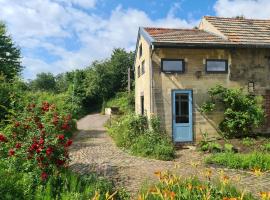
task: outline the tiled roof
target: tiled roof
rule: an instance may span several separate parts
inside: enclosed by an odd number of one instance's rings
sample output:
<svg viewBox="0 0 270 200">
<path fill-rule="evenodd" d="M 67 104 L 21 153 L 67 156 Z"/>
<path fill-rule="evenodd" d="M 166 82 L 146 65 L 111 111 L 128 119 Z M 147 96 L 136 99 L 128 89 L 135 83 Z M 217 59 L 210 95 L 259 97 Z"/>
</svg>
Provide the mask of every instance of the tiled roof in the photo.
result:
<svg viewBox="0 0 270 200">
<path fill-rule="evenodd" d="M 270 45 L 270 20 L 257 20 L 253 19 L 233 18 L 226 18 L 218 17 L 206 16 L 205 19 L 209 22 L 228 38 L 231 41 L 242 44 L 247 44 L 266 45 Z"/>
<path fill-rule="evenodd" d="M 144 30 L 157 42 L 173 43 L 190 44 L 231 44 L 233 43 L 215 34 L 207 32 L 202 30 L 196 29 L 177 29 L 159 28 L 155 28 L 145 27 Z"/>
</svg>

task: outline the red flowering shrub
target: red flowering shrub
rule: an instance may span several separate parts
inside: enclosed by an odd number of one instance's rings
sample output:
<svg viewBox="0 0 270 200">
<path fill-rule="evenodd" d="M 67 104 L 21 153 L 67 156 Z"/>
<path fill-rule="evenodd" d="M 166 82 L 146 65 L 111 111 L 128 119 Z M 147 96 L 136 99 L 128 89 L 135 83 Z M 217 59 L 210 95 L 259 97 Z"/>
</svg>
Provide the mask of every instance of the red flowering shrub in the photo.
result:
<svg viewBox="0 0 270 200">
<path fill-rule="evenodd" d="M 37 172 L 38 176 L 40 176 L 41 180 L 45 181 L 52 173 L 60 171 L 68 166 L 69 159 L 68 154 L 68 147 L 72 144 L 72 140 L 68 138 L 71 134 L 71 131 L 75 129 L 74 122 L 71 115 L 67 115 L 59 114 L 55 105 L 45 102 L 40 106 L 31 103 L 17 118 L 12 120 L 14 121 L 6 130 L 6 135 L 0 133 L 0 156 L 3 158 L 9 159 L 10 165 L 23 172 Z"/>
</svg>

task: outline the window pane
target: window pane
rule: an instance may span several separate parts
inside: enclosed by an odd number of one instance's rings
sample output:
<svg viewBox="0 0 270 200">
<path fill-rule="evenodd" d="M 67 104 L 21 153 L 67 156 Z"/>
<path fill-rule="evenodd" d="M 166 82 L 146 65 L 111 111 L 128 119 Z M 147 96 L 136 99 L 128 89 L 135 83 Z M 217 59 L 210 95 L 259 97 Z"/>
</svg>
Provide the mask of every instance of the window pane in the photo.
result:
<svg viewBox="0 0 270 200">
<path fill-rule="evenodd" d="M 175 119 L 176 123 L 189 123 L 189 105 L 188 94 L 175 94 Z"/>
<path fill-rule="evenodd" d="M 226 61 L 207 61 L 207 71 L 213 71 L 222 72 L 226 71 Z"/>
<path fill-rule="evenodd" d="M 145 61 L 143 61 L 142 64 L 142 74 L 146 73 L 145 72 Z"/>
<path fill-rule="evenodd" d="M 176 61 L 170 60 L 163 60 L 163 71 L 183 71 L 183 62 L 180 60 L 174 60 Z"/>
</svg>

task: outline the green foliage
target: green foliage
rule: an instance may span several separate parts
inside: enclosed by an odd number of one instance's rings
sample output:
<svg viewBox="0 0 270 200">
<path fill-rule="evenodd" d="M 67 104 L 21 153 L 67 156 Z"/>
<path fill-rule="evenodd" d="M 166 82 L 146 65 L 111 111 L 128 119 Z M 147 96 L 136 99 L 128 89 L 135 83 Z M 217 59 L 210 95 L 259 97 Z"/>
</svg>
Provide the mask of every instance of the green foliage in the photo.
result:
<svg viewBox="0 0 270 200">
<path fill-rule="evenodd" d="M 231 168 L 240 169 L 246 169 L 253 170 L 254 168 L 258 168 L 265 171 L 270 170 L 270 154 L 262 152 L 255 152 L 247 154 L 234 153 L 230 152 L 225 152 L 227 153 L 222 153 L 214 154 L 208 157 L 207 156 L 206 162 L 210 164 L 216 164 Z"/>
<path fill-rule="evenodd" d="M 225 152 L 233 152 L 234 150 L 234 146 L 232 144 L 226 143 L 225 142 L 224 147 Z"/>
<path fill-rule="evenodd" d="M 154 115 L 152 115 L 150 119 L 150 127 L 152 128 L 153 132 L 161 132 L 161 123 L 160 118 Z"/>
<path fill-rule="evenodd" d="M 219 85 L 212 88 L 208 91 L 211 101 L 206 102 L 201 108 L 201 112 L 206 112 L 213 111 L 217 104 L 222 104 L 222 108 L 224 109 L 224 119 L 219 125 L 220 130 L 224 133 L 225 136 L 232 137 L 239 136 L 248 135 L 263 122 L 264 118 L 264 111 L 261 104 L 261 97 L 255 97 L 251 95 L 245 93 L 240 89 L 229 89 Z"/>
<path fill-rule="evenodd" d="M 7 33 L 6 26 L 1 21 L 0 24 L 0 75 L 1 75 L 5 76 L 7 81 L 11 81 L 12 79 L 20 74 L 23 68 L 21 65 L 21 61 L 20 60 L 21 57 L 20 52 L 20 48 L 16 47 L 12 40 L 12 39 Z"/>
<path fill-rule="evenodd" d="M 46 184 L 40 185 L 36 182 L 31 173 L 21 173 L 16 171 L 8 170 L 1 166 L 0 171 L 1 180 L 0 185 L 0 199 L 7 200 L 30 200 L 53 199 L 65 200 L 69 199 L 71 200 L 76 199 L 80 200 L 87 199 L 91 199 L 95 195 L 95 191 L 99 191 L 101 199 L 105 199 L 106 192 L 112 192 L 112 184 L 108 180 L 101 178 L 94 174 L 85 175 L 81 176 L 68 170 L 58 175 L 59 176 L 50 177 Z"/>
<path fill-rule="evenodd" d="M 173 174 L 167 173 L 159 173 L 159 182 L 153 185 L 146 186 L 142 188 L 138 199 L 153 200 L 175 199 L 188 200 L 199 200 L 206 199 L 211 200 L 224 199 L 230 199 L 255 200 L 251 194 L 246 194 L 239 192 L 232 184 L 230 179 L 228 182 L 224 182 L 223 180 L 201 181 L 196 177 L 191 177 L 187 178 L 179 177 Z"/>
<path fill-rule="evenodd" d="M 247 137 L 242 139 L 242 144 L 246 146 L 251 146 L 255 143 L 254 139 Z"/>
<path fill-rule="evenodd" d="M 117 92 L 127 90 L 127 81 L 128 77 L 127 74 L 128 68 L 132 68 L 134 56 L 133 58 L 133 52 L 128 53 L 121 49 L 115 49 L 112 54 L 110 59 L 103 61 L 98 62 L 98 61 L 94 62 L 86 71 L 86 75 L 84 87 L 85 87 L 86 95 L 92 98 L 92 102 L 94 99 L 100 104 L 105 100 L 109 99 L 117 93 Z"/>
<path fill-rule="evenodd" d="M 107 107 L 119 107 L 120 111 L 121 112 L 127 114 L 133 112 L 134 112 L 135 108 L 134 93 L 135 92 L 130 93 L 130 94 L 127 92 L 118 92 L 115 97 L 110 99 L 110 100 L 104 103 L 103 108 L 103 109 Z"/>
<path fill-rule="evenodd" d="M 270 142 L 266 143 L 263 145 L 263 150 L 270 152 Z"/>
<path fill-rule="evenodd" d="M 46 73 L 42 72 L 42 73 L 37 74 L 37 78 L 30 82 L 30 87 L 33 89 L 31 90 L 39 91 L 37 90 L 44 91 L 55 91 L 56 89 L 56 81 L 54 75 L 51 73 Z"/>
<path fill-rule="evenodd" d="M 173 145 L 168 137 L 162 132 L 160 132 L 161 128 L 157 128 L 159 131 L 150 130 L 148 124 L 149 123 L 146 116 L 135 115 L 130 113 L 129 115 L 125 115 L 113 121 L 111 127 L 108 128 L 108 131 L 114 140 L 117 146 L 122 147 L 129 150 L 134 155 L 138 155 L 140 156 L 153 158 L 163 160 L 169 160 L 173 159 L 175 151 Z"/>
<path fill-rule="evenodd" d="M 223 150 L 222 146 L 218 143 L 213 141 L 209 142 L 203 141 L 204 142 L 200 142 L 199 147 L 200 145 L 200 149 L 201 151 L 205 151 L 214 153 L 221 152 Z"/>
<path fill-rule="evenodd" d="M 7 119 L 7 115 L 14 113 L 16 114 L 16 111 L 19 111 L 25 106 L 21 103 L 24 102 L 24 92 L 27 88 L 27 86 L 20 80 L 15 78 L 14 77 L 13 82 L 7 82 L 5 78 L 2 76 L 0 76 L 0 128 L 1 126 L 1 121 L 3 124 L 3 120 Z"/>
</svg>

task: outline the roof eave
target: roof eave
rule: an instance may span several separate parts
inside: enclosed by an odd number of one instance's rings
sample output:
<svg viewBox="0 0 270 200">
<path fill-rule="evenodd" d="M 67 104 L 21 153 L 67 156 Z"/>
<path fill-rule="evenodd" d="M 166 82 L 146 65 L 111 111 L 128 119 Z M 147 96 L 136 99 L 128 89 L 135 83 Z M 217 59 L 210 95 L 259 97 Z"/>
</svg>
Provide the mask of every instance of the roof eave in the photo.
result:
<svg viewBox="0 0 270 200">
<path fill-rule="evenodd" d="M 198 48 L 270 48 L 270 44 L 260 45 L 262 44 L 228 44 L 210 43 L 181 43 L 163 42 L 155 42 L 151 43 L 153 44 L 155 48 L 195 48 L 193 49 Z"/>
</svg>

